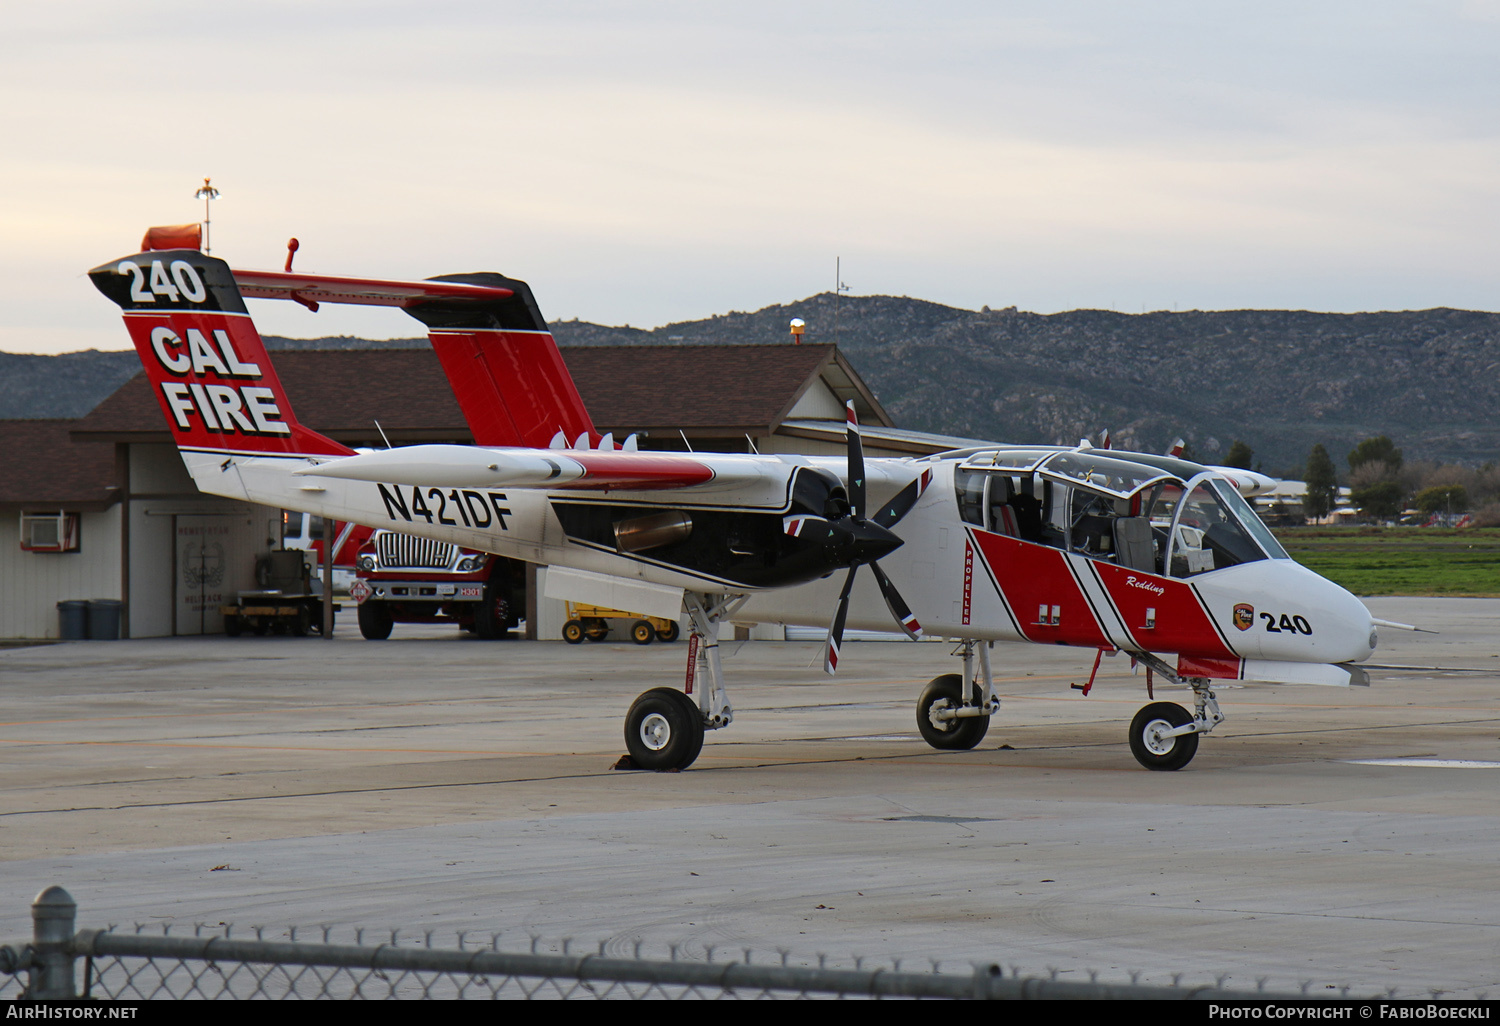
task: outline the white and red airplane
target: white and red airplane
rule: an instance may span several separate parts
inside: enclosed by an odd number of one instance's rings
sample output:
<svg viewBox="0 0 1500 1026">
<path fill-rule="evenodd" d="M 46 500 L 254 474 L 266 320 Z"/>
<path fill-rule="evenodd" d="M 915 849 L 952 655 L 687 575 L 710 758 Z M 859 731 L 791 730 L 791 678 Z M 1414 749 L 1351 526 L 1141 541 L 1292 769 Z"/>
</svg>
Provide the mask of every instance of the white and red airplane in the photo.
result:
<svg viewBox="0 0 1500 1026">
<path fill-rule="evenodd" d="M 1357 665 L 1376 648 L 1376 623 L 1359 599 L 1290 559 L 1231 482 L 1216 470 L 1168 456 L 1095 449 L 1000 445 L 912 458 L 865 459 L 851 403 L 846 458 L 637 451 L 595 431 L 527 284 L 490 273 L 403 283 L 291 273 L 241 272 L 169 235 L 148 234 L 145 251 L 96 267 L 89 275 L 102 294 L 117 303 L 187 467 L 201 491 L 414 534 L 550 566 L 548 593 L 661 616 L 688 615 L 691 627 L 686 686 L 654 688 L 636 699 L 625 718 L 625 739 L 635 766 L 685 768 L 700 754 L 705 730 L 727 726 L 733 717 L 716 644 L 721 621 L 829 626 L 824 667 L 834 672 L 845 627 L 935 634 L 961 642 L 962 672 L 940 675 L 922 689 L 916 722 L 926 742 L 940 749 L 973 749 L 998 709 L 989 660 L 994 641 L 1026 641 L 1124 653 L 1145 665 L 1149 698 L 1154 674 L 1192 688 L 1194 708 L 1154 700 L 1133 717 L 1128 742 L 1147 769 L 1177 770 L 1194 758 L 1199 737 L 1223 721 L 1212 687 L 1216 679 L 1342 685 L 1368 682 Z M 475 434 L 477 446 L 420 445 L 360 454 L 299 424 L 243 303 L 246 296 L 396 306 L 423 321 Z"/>
</svg>

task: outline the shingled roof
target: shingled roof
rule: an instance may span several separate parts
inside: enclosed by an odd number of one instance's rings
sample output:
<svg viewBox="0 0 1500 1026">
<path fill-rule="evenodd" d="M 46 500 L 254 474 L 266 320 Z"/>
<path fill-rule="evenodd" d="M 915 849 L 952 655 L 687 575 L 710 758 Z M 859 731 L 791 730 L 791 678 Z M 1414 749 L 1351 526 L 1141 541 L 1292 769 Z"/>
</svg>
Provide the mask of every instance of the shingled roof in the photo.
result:
<svg viewBox="0 0 1500 1026">
<path fill-rule="evenodd" d="M 890 426 L 889 418 L 834 345 L 757 345 L 573 347 L 560 350 L 597 427 L 618 430 L 682 430 L 707 434 L 771 433 L 821 374 L 841 400 L 854 399 L 862 421 Z"/>
<path fill-rule="evenodd" d="M 841 400 L 853 399 L 864 423 L 890 426 L 890 418 L 834 345 L 722 345 L 714 346 L 654 346 L 568 347 L 560 350 L 596 426 L 603 431 L 684 431 L 691 436 L 771 433 L 804 394 L 820 377 Z M 276 351 L 272 358 L 299 422 L 347 444 L 380 443 L 376 419 L 392 442 L 467 441 L 472 438 L 435 354 L 424 349 Z M 99 441 L 165 441 L 170 438 L 144 372 L 125 384 L 73 426 L 75 439 Z"/>
<path fill-rule="evenodd" d="M 73 443 L 69 432 L 79 421 L 68 419 L 39 419 L 35 420 L 0 420 L 0 510 L 91 512 L 106 509 L 119 499 L 115 484 L 115 453 L 113 447 Z"/>
</svg>

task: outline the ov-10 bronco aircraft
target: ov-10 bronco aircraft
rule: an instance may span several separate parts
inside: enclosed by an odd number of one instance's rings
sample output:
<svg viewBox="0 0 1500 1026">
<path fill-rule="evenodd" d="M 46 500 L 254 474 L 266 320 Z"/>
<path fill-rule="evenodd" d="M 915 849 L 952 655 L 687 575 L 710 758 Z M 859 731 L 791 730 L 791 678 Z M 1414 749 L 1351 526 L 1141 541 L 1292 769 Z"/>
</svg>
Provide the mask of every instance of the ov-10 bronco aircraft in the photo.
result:
<svg viewBox="0 0 1500 1026">
<path fill-rule="evenodd" d="M 89 275 L 102 294 L 117 303 L 187 467 L 201 491 L 408 533 L 547 565 L 549 594 L 690 620 L 687 685 L 652 689 L 635 700 L 625 719 L 625 741 L 636 767 L 681 768 L 695 762 L 708 731 L 734 719 L 716 644 L 724 620 L 829 627 L 824 668 L 835 671 L 845 627 L 937 634 L 960 642 L 962 672 L 939 675 L 921 691 L 915 716 L 922 738 L 938 749 L 973 749 L 998 709 L 989 655 L 995 640 L 1070 645 L 1103 653 L 1123 652 L 1145 666 L 1148 699 L 1154 676 L 1191 688 L 1194 708 L 1152 700 L 1131 721 L 1128 742 L 1137 761 L 1151 770 L 1174 770 L 1189 764 L 1203 735 L 1223 721 L 1212 686 L 1216 679 L 1342 685 L 1368 683 L 1358 666 L 1377 646 L 1376 622 L 1356 597 L 1291 560 L 1223 472 L 1173 457 L 1099 449 L 994 445 L 925 457 L 865 459 L 851 403 L 845 457 L 641 451 L 595 431 L 526 283 L 494 274 L 457 275 L 414 283 L 324 276 L 238 270 L 193 248 L 152 248 L 150 233 L 145 251 L 98 266 Z M 360 454 L 299 424 L 245 307 L 244 296 L 396 306 L 424 322 L 477 439 L 474 446 L 418 445 Z"/>
</svg>

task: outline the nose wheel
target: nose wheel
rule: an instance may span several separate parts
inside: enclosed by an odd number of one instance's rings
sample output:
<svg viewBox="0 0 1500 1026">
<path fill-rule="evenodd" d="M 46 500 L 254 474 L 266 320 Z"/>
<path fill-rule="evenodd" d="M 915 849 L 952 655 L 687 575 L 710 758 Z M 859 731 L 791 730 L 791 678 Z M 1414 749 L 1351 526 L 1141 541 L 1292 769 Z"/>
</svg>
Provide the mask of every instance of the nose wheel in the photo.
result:
<svg viewBox="0 0 1500 1026">
<path fill-rule="evenodd" d="M 1146 705 L 1135 715 L 1130 726 L 1129 741 L 1132 753 L 1138 762 L 1147 769 L 1161 771 L 1177 770 L 1187 765 L 1194 757 L 1198 749 L 1199 735 L 1195 732 L 1174 734 L 1178 728 L 1194 724 L 1194 717 L 1188 710 L 1174 703 L 1159 702 Z"/>
</svg>

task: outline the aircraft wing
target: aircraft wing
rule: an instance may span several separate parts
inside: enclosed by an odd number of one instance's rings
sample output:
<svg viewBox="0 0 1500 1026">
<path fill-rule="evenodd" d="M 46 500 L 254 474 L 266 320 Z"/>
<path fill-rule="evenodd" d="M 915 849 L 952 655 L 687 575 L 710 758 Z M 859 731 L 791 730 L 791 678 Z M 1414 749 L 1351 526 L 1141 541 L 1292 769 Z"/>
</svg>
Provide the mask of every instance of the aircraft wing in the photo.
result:
<svg viewBox="0 0 1500 1026">
<path fill-rule="evenodd" d="M 763 482 L 784 476 L 791 468 L 775 458 L 714 454 L 701 455 L 652 452 L 494 448 L 434 444 L 403 447 L 325 461 L 294 471 L 297 476 L 324 477 L 425 487 L 492 487 L 599 490 L 604 489 L 635 490 L 679 489 L 712 484 L 737 485 Z"/>
<path fill-rule="evenodd" d="M 307 274 L 294 272 L 254 271 L 235 269 L 232 273 L 241 295 L 251 298 L 292 299 L 305 305 L 323 302 L 407 308 L 424 302 L 461 300 L 486 301 L 511 298 L 514 294 L 511 289 L 440 281 L 402 281 Z"/>
</svg>

